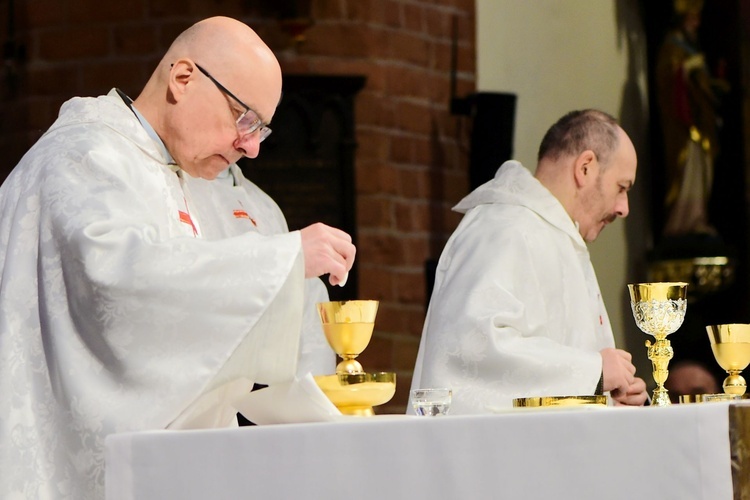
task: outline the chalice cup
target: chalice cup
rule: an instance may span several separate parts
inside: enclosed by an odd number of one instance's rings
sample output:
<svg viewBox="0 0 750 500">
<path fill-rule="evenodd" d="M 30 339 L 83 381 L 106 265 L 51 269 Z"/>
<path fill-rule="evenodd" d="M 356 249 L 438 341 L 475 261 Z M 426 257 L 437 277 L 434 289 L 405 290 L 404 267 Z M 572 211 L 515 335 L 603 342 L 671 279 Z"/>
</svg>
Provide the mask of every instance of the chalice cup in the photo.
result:
<svg viewBox="0 0 750 500">
<path fill-rule="evenodd" d="M 645 344 L 648 350 L 648 358 L 652 361 L 653 377 L 656 383 L 651 404 L 655 406 L 667 406 L 671 404 L 668 392 L 663 386 L 668 377 L 668 364 L 673 356 L 673 350 L 669 341 L 666 337 L 677 330 L 683 323 L 687 305 L 686 295 L 687 283 L 681 282 L 663 282 L 661 283 L 628 284 L 633 314 L 637 325 L 643 332 L 655 337 L 656 342 L 652 344 L 648 339 Z"/>
<path fill-rule="evenodd" d="M 740 374 L 750 363 L 750 324 L 724 324 L 720 325 L 711 325 L 706 327 L 714 357 L 720 366 L 729 374 L 723 383 L 723 387 L 726 394 L 742 396 L 746 391 L 746 381 Z"/>
<path fill-rule="evenodd" d="M 378 308 L 379 302 L 375 300 L 349 300 L 318 303 L 317 307 L 326 339 L 331 347 L 342 360 L 336 367 L 336 373 L 342 375 L 356 375 L 365 373 L 362 366 L 355 358 L 366 348 L 370 341 L 374 330 L 374 323 Z"/>
</svg>

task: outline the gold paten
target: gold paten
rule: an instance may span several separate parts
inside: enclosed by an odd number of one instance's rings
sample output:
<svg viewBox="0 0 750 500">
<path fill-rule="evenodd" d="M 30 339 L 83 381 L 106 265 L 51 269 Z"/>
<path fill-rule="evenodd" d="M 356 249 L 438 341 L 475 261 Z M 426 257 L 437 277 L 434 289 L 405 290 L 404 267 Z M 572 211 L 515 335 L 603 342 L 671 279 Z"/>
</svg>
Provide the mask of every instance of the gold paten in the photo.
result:
<svg viewBox="0 0 750 500">
<path fill-rule="evenodd" d="M 366 373 L 360 363 L 355 359 L 368 345 L 372 336 L 379 302 L 374 300 L 352 300 L 318 303 L 317 308 L 326 338 L 330 346 L 342 360 L 336 367 L 336 374 L 314 377 L 316 383 L 337 408 L 344 414 L 350 415 L 369 416 L 374 415 L 373 407 L 388 402 L 395 393 L 396 374 L 391 372 Z"/>
<path fill-rule="evenodd" d="M 396 374 L 391 372 L 381 372 L 379 373 L 351 374 L 327 375 L 314 377 L 317 384 L 326 395 L 341 412 L 346 415 L 369 416 L 374 415 L 373 406 L 377 406 L 387 402 L 395 395 L 396 379 Z"/>
<path fill-rule="evenodd" d="M 694 403 L 700 403 L 704 402 L 704 394 L 691 394 L 687 395 L 679 395 L 679 403 L 683 404 Z"/>
<path fill-rule="evenodd" d="M 683 323 L 687 305 L 686 295 L 687 289 L 687 282 L 665 282 L 663 283 L 628 284 L 633 314 L 637 325 L 644 333 L 654 336 L 657 341 L 652 344 L 648 339 L 645 344 L 648 350 L 648 358 L 652 361 L 653 377 L 657 385 L 653 392 L 652 401 L 652 406 L 667 406 L 671 404 L 667 390 L 663 387 L 668 375 L 668 364 L 673 356 L 673 350 L 670 342 L 666 337 L 677 330 Z"/>
<path fill-rule="evenodd" d="M 603 395 L 582 395 L 580 396 L 551 396 L 537 397 L 515 398 L 513 401 L 513 407 L 540 407 L 563 406 L 598 405 L 607 406 L 607 396 Z"/>
<path fill-rule="evenodd" d="M 706 327 L 714 356 L 719 365 L 729 374 L 722 384 L 726 394 L 741 395 L 745 394 L 747 385 L 745 380 L 740 374 L 750 363 L 750 324 L 725 324 L 721 325 L 711 325 Z"/>
</svg>

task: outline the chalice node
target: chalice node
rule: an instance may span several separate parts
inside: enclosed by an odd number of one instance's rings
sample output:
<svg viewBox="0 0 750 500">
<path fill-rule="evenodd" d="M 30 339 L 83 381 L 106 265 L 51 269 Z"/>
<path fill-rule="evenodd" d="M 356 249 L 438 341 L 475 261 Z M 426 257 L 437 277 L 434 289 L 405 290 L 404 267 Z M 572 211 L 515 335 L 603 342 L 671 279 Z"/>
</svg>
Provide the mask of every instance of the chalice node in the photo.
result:
<svg viewBox="0 0 750 500">
<path fill-rule="evenodd" d="M 648 350 L 648 358 L 652 361 L 653 377 L 656 383 L 652 398 L 652 406 L 666 406 L 671 404 L 667 390 L 663 387 L 668 375 L 668 364 L 673 356 L 673 350 L 670 342 L 666 337 L 677 330 L 683 323 L 687 305 L 686 293 L 687 289 L 687 283 L 681 282 L 663 282 L 661 283 L 628 284 L 633 314 L 637 325 L 643 332 L 655 337 L 656 342 L 652 344 L 648 339 L 645 344 Z"/>
</svg>

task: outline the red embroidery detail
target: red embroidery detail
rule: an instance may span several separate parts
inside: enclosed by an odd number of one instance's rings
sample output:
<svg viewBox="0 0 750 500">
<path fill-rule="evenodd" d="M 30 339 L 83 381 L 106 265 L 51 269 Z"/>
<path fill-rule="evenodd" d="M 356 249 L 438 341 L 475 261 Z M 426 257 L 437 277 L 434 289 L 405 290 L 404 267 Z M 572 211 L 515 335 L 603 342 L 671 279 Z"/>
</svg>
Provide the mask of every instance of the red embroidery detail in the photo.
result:
<svg viewBox="0 0 750 500">
<path fill-rule="evenodd" d="M 193 230 L 194 235 L 198 235 L 197 229 L 192 220 L 190 216 L 187 212 L 181 211 L 178 210 L 180 221 L 184 223 L 189 224 Z"/>
<path fill-rule="evenodd" d="M 251 217 L 249 215 L 246 211 L 237 209 L 233 211 L 233 214 L 235 218 L 245 218 L 249 219 L 254 226 L 257 227 L 257 224 L 255 220 Z"/>
</svg>

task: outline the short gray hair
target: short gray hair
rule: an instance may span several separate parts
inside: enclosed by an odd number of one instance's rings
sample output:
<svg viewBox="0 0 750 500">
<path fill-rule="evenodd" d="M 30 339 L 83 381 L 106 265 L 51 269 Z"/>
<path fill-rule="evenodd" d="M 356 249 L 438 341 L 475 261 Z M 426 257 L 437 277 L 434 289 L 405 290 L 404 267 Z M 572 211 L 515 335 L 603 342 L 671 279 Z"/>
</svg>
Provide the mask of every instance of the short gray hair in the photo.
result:
<svg viewBox="0 0 750 500">
<path fill-rule="evenodd" d="M 602 166 L 606 165 L 610 156 L 618 146 L 618 124 L 615 118 L 604 112 L 593 109 L 570 111 L 557 121 L 546 133 L 539 147 L 538 158 L 539 162 L 545 158 L 556 160 L 565 155 L 577 155 L 586 150 L 590 150 L 595 153 L 599 162 Z"/>
</svg>

